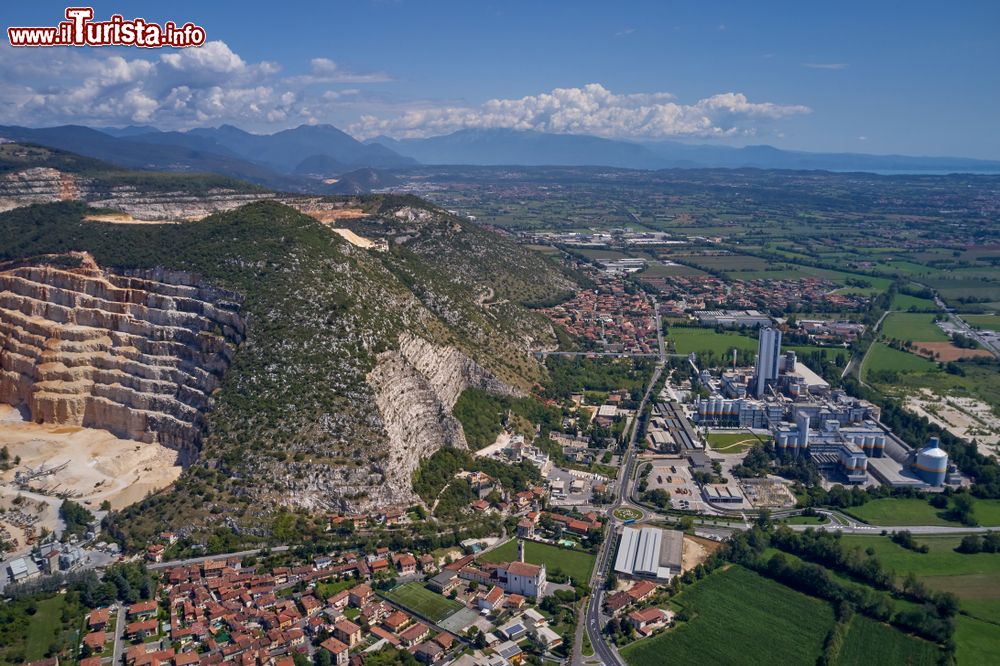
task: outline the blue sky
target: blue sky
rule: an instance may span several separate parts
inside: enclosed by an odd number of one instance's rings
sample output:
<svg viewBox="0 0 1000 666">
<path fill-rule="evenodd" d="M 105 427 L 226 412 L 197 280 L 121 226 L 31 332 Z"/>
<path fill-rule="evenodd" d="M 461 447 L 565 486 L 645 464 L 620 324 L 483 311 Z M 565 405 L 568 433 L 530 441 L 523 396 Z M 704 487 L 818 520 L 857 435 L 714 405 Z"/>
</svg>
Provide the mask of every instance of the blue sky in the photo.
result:
<svg viewBox="0 0 1000 666">
<path fill-rule="evenodd" d="M 575 131 L 633 140 L 675 140 L 734 144 L 767 143 L 790 149 L 965 156 L 1000 159 L 1000 2 L 879 2 L 418 2 L 409 0 L 366 2 L 207 2 L 137 3 L 94 3 L 98 20 L 115 13 L 157 21 L 192 21 L 205 27 L 212 44 L 200 54 L 132 49 L 0 49 L 0 122 L 39 125 L 77 122 L 94 125 L 150 124 L 171 128 L 231 123 L 258 131 L 271 131 L 308 122 L 330 122 L 359 135 L 423 136 L 468 127 L 510 126 L 560 132 Z M 66 5 L 34 1 L 7 6 L 3 25 L 55 25 Z"/>
</svg>

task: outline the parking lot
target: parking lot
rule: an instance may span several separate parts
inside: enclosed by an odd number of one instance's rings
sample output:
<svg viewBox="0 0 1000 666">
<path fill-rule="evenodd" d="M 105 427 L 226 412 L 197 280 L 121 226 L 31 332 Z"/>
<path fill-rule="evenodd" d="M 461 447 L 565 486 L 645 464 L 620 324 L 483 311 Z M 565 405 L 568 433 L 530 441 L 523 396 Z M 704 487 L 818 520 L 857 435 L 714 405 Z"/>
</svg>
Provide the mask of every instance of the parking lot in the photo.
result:
<svg viewBox="0 0 1000 666">
<path fill-rule="evenodd" d="M 693 479 L 686 459 L 678 457 L 652 459 L 653 469 L 647 478 L 648 484 L 648 490 L 663 489 L 671 494 L 671 508 L 683 510 L 701 511 L 706 508 L 701 496 L 700 489 Z M 642 461 L 639 466 L 644 466 L 646 461 Z"/>
</svg>

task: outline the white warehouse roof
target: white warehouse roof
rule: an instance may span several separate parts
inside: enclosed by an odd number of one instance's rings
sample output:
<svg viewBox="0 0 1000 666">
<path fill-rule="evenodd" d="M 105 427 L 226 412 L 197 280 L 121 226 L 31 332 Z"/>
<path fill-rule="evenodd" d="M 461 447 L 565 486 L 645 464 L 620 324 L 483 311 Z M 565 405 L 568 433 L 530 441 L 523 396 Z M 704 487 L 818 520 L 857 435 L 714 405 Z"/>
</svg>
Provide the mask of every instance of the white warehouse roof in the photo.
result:
<svg viewBox="0 0 1000 666">
<path fill-rule="evenodd" d="M 625 527 L 622 534 L 621 541 L 615 562 L 615 571 L 626 575 L 667 579 L 671 577 L 671 568 L 676 569 L 675 574 L 680 568 L 680 548 L 682 541 L 675 538 L 672 532 L 650 527 L 639 528 Z M 670 537 L 668 546 L 664 552 L 664 536 Z M 677 533 L 682 540 L 683 534 Z"/>
</svg>

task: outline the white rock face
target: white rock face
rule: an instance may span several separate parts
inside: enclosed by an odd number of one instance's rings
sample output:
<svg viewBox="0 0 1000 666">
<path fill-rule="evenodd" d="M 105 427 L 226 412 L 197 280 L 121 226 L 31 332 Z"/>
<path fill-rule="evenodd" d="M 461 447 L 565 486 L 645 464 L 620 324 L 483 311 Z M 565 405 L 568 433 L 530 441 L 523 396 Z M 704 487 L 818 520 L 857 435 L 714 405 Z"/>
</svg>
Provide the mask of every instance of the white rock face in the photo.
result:
<svg viewBox="0 0 1000 666">
<path fill-rule="evenodd" d="M 404 332 L 400 337 L 400 350 L 384 352 L 367 378 L 376 393 L 376 403 L 389 439 L 389 452 L 383 472 L 385 480 L 378 492 L 370 497 L 373 507 L 420 502 L 412 490 L 412 476 L 422 460 L 444 446 L 466 449 L 467 445 L 461 425 L 450 413 L 459 396 L 466 388 L 479 388 L 493 392 L 512 395 L 516 392 L 470 358 L 453 347 L 437 346 L 419 337 Z"/>
<path fill-rule="evenodd" d="M 158 270 L 129 276 L 102 271 L 88 254 L 78 254 L 82 266 L 71 268 L 13 262 L 0 267 L 0 402 L 27 407 L 33 421 L 105 429 L 123 438 L 146 442 L 156 442 L 180 452 L 184 461 L 197 455 L 210 394 L 218 385 L 245 333 L 244 322 L 235 311 L 235 295 L 191 284 L 191 276 Z"/>
<path fill-rule="evenodd" d="M 50 203 L 68 200 L 81 200 L 93 206 L 121 211 L 138 220 L 163 221 L 175 221 L 199 219 L 213 213 L 231 210 L 254 201 L 274 198 L 274 194 L 268 192 L 248 193 L 224 189 L 215 189 L 196 196 L 178 192 L 141 192 L 129 185 L 108 186 L 99 184 L 90 179 L 50 168 L 36 167 L 0 176 L 0 211 L 38 203 Z"/>
</svg>

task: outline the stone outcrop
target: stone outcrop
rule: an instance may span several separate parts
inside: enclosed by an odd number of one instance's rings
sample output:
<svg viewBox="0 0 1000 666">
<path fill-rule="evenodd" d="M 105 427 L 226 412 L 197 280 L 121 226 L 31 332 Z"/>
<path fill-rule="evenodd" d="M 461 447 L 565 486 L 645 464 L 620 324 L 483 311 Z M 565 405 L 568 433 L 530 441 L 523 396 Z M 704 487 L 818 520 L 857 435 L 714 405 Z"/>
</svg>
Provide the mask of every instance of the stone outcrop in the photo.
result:
<svg viewBox="0 0 1000 666">
<path fill-rule="evenodd" d="M 274 194 L 269 192 L 243 192 L 220 188 L 197 194 L 142 189 L 126 184 L 109 185 L 100 181 L 46 167 L 34 167 L 0 176 L 0 211 L 38 203 L 50 203 L 67 200 L 81 200 L 95 207 L 121 211 L 138 220 L 161 221 L 178 221 L 199 219 L 216 212 L 227 211 L 257 200 L 274 198 Z"/>
<path fill-rule="evenodd" d="M 118 436 L 143 442 L 156 442 L 180 452 L 182 461 L 190 461 L 198 452 L 211 393 L 218 387 L 245 332 L 237 295 L 197 284 L 195 277 L 181 272 L 157 270 L 117 274 L 100 269 L 87 254 L 72 254 L 31 262 L 0 264 L 0 402 L 28 409 L 32 421 L 105 429 Z"/>
<path fill-rule="evenodd" d="M 439 346 L 405 332 L 400 337 L 399 350 L 383 352 L 367 379 L 375 391 L 377 405 L 389 442 L 389 451 L 380 470 L 384 477 L 379 497 L 370 499 L 388 505 L 420 502 L 412 490 L 412 476 L 422 460 L 444 446 L 466 449 L 467 445 L 461 425 L 450 412 L 462 392 L 468 388 L 479 388 L 497 393 L 514 394 L 514 390 L 460 351 L 452 347 Z"/>
</svg>

